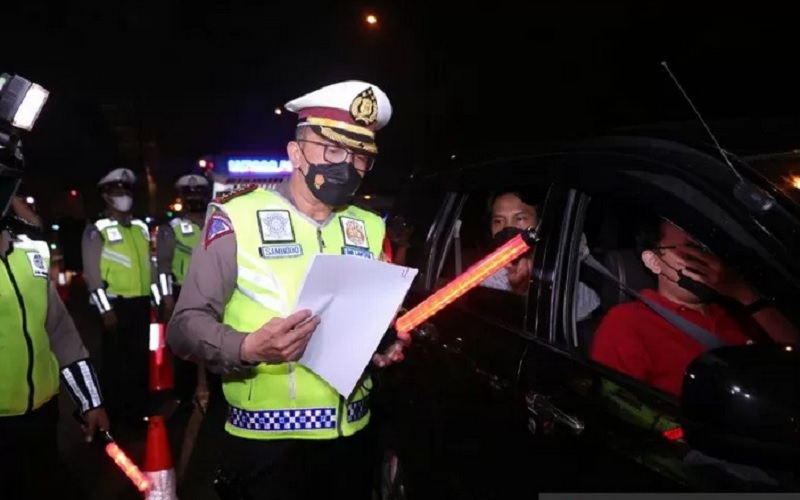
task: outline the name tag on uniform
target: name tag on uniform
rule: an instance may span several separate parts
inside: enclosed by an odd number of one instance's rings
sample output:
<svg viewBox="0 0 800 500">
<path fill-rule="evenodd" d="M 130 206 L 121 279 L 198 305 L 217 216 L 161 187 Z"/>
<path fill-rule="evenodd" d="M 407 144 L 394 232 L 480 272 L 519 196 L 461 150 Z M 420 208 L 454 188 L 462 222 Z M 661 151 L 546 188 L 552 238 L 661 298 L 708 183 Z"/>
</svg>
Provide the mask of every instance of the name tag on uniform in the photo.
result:
<svg viewBox="0 0 800 500">
<path fill-rule="evenodd" d="M 109 243 L 120 243 L 123 239 L 122 235 L 117 227 L 110 227 L 107 231 L 107 237 Z"/>
<path fill-rule="evenodd" d="M 44 278 L 48 277 L 48 270 L 43 259 L 42 255 L 37 252 L 29 252 L 27 256 L 31 265 L 33 276 L 38 277 L 42 277 Z"/>
<path fill-rule="evenodd" d="M 342 255 L 349 255 L 371 259 L 374 259 L 374 254 L 370 251 L 366 249 L 348 246 L 344 246 L 342 249 Z"/>
<path fill-rule="evenodd" d="M 185 235 L 189 235 L 193 234 L 194 230 L 193 226 L 189 223 L 183 222 L 180 225 L 182 234 Z"/>
<path fill-rule="evenodd" d="M 266 245 L 259 247 L 259 252 L 262 258 L 268 259 L 271 258 L 289 258 L 303 256 L 302 246 L 299 244 L 288 244 L 286 245 Z"/>
</svg>

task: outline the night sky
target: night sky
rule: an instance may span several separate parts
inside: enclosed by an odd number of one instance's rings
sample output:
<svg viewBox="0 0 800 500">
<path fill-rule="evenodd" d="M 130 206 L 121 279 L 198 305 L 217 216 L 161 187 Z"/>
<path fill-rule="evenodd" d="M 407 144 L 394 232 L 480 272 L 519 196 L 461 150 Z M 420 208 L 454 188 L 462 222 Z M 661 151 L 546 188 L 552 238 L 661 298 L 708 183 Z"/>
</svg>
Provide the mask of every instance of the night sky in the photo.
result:
<svg viewBox="0 0 800 500">
<path fill-rule="evenodd" d="M 295 125 L 293 114 L 274 115 L 275 106 L 337 80 L 362 79 L 379 85 L 391 98 L 395 113 L 391 123 L 378 136 L 382 155 L 367 188 L 378 190 L 394 188 L 412 169 L 440 167 L 469 146 L 491 152 L 501 142 L 531 143 L 603 133 L 615 127 L 644 123 L 693 119 L 693 115 L 659 63 L 666 59 L 707 119 L 798 117 L 800 88 L 795 17 L 788 13 L 765 13 L 688 9 L 675 2 L 519 2 L 414 2 L 401 0 L 369 3 L 348 1 L 186 2 L 148 0 L 105 3 L 12 0 L 4 3 L 0 32 L 4 35 L 0 70 L 17 73 L 46 87 L 52 94 L 36 127 L 25 141 L 31 176 L 27 191 L 56 200 L 73 187 L 96 199 L 93 186 L 106 170 L 125 165 L 141 173 L 143 150 L 163 187 L 194 166 L 199 155 L 224 151 L 283 151 Z M 378 16 L 378 27 L 369 27 L 363 20 L 368 13 Z M 793 138 L 800 130 L 784 130 Z"/>
</svg>

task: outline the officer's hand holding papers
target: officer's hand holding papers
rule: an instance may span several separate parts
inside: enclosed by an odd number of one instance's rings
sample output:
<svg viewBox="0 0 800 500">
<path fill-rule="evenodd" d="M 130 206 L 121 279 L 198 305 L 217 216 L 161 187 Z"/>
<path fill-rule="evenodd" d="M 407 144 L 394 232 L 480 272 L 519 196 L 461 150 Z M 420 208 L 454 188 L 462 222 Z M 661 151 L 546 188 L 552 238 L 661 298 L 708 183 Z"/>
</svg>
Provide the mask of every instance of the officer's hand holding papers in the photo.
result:
<svg viewBox="0 0 800 500">
<path fill-rule="evenodd" d="M 387 330 L 391 325 L 418 271 L 410 268 L 355 256 L 343 255 L 317 254 L 310 265 L 300 290 L 295 310 L 309 309 L 320 318 L 320 322 L 299 362 L 324 379 L 341 394 L 346 397 L 352 393 Z M 376 364 L 382 365 L 399 358 L 402 344 L 398 342 L 389 349 L 388 358 L 376 357 Z"/>
<path fill-rule="evenodd" d="M 245 336 L 242 342 L 240 355 L 242 360 L 246 362 L 261 362 L 272 364 L 294 361 L 300 358 L 306 348 L 311 335 L 319 324 L 320 320 L 319 316 L 313 316 L 311 310 L 303 309 L 292 314 L 285 318 L 274 318 L 255 331 Z"/>
</svg>

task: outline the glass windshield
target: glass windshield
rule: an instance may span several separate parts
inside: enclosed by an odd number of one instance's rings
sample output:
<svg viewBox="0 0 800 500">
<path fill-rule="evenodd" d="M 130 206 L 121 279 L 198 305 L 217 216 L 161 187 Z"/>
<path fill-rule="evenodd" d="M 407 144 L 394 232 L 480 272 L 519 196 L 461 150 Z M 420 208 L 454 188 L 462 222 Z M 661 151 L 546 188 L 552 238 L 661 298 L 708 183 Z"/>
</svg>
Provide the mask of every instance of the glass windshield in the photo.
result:
<svg viewBox="0 0 800 500">
<path fill-rule="evenodd" d="M 759 174 L 763 176 L 798 206 L 800 208 L 800 150 L 791 152 L 776 154 L 764 155 L 743 158 L 744 162 Z"/>
</svg>

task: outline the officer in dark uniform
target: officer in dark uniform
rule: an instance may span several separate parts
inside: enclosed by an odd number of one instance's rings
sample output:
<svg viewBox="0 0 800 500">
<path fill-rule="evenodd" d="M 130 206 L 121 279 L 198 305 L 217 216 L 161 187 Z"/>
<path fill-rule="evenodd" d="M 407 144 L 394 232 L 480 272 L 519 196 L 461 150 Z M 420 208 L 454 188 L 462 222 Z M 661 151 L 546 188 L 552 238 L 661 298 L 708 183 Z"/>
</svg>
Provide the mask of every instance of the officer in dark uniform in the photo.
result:
<svg viewBox="0 0 800 500">
<path fill-rule="evenodd" d="M 188 174 L 180 177 L 175 184 L 184 212 L 158 228 L 156 253 L 157 257 L 157 277 L 158 289 L 163 307 L 163 320 L 168 323 L 178 299 L 183 281 L 187 273 L 193 249 L 200 240 L 204 226 L 205 211 L 210 200 L 209 182 L 202 175 Z M 205 370 L 203 366 L 175 357 L 175 386 L 177 398 L 183 401 L 189 401 L 195 389 L 201 404 L 205 407 L 208 399 L 208 389 Z"/>
<path fill-rule="evenodd" d="M 86 423 L 84 430 L 88 441 L 99 428 L 110 430 L 102 394 L 89 357 L 75 326 L 49 277 L 49 249 L 46 242 L 32 239 L 28 234 L 35 234 L 39 221 L 29 213 L 10 214 L 15 204 L 11 201 L 22 179 L 22 158 L 17 145 L 0 147 L 0 259 L 0 391 L 0 498 L 65 498 L 64 483 L 60 483 L 57 445 L 58 395 L 60 379 L 72 396 Z M 33 230 L 17 231 L 21 223 Z"/>
<path fill-rule="evenodd" d="M 102 346 L 102 373 L 104 384 L 110 391 L 108 405 L 110 415 L 113 420 L 122 419 L 135 426 L 143 425 L 147 407 L 148 385 L 148 341 L 150 318 L 150 296 L 153 273 L 150 256 L 150 235 L 148 225 L 131 215 L 133 201 L 132 189 L 136 179 L 131 170 L 120 168 L 110 172 L 98 184 L 107 207 L 103 216 L 87 227 L 82 242 L 83 265 L 85 278 L 91 295 L 91 300 L 100 313 L 105 330 Z"/>
</svg>

